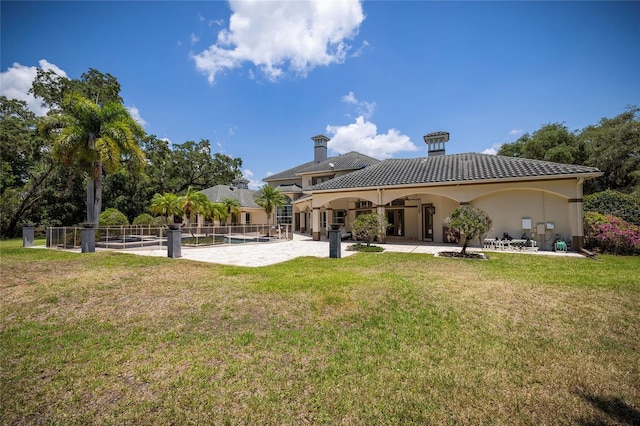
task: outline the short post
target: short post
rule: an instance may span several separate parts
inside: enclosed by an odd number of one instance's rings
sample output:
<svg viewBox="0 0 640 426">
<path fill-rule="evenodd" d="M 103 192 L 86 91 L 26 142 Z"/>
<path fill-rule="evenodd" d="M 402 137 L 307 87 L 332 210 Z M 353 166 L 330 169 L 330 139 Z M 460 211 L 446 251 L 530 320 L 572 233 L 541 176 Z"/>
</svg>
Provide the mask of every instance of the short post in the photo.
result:
<svg viewBox="0 0 640 426">
<path fill-rule="evenodd" d="M 181 232 L 179 224 L 170 224 L 167 232 L 167 236 L 168 258 L 181 258 Z"/>
<path fill-rule="evenodd" d="M 330 251 L 329 258 L 341 258 L 341 231 L 340 233 L 341 224 L 330 224 L 329 237 L 330 247 Z"/>
<path fill-rule="evenodd" d="M 95 223 L 82 223 L 81 246 L 81 253 L 95 253 Z"/>
<path fill-rule="evenodd" d="M 22 229 L 23 239 L 23 247 L 30 247 L 34 245 L 34 231 L 35 227 L 34 224 L 25 224 Z"/>
</svg>

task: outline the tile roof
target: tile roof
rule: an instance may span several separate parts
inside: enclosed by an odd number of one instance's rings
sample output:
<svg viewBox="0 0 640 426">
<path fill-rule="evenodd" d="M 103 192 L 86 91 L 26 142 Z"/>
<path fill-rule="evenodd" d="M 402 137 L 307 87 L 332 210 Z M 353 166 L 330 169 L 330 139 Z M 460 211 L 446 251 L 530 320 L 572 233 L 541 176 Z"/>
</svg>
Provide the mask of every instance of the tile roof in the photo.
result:
<svg viewBox="0 0 640 426">
<path fill-rule="evenodd" d="M 354 151 L 352 151 L 339 156 L 330 157 L 323 161 L 318 163 L 311 161 L 297 166 L 279 173 L 264 178 L 263 181 L 268 182 L 277 180 L 296 179 L 302 174 L 309 173 L 316 173 L 326 171 L 334 171 L 357 170 L 370 165 L 381 163 L 376 159 Z"/>
<path fill-rule="evenodd" d="M 584 166 L 563 164 L 543 161 L 494 155 L 473 153 L 466 153 L 409 159 L 389 159 L 371 166 L 311 187 L 307 190 L 314 191 L 385 186 L 473 181 L 535 177 L 571 175 L 580 174 L 596 174 L 600 172 L 597 168 Z"/>
<path fill-rule="evenodd" d="M 299 185 L 293 184 L 291 185 L 280 185 L 276 187 L 282 192 L 285 193 L 302 193 L 302 189 Z"/>
<path fill-rule="evenodd" d="M 229 198 L 238 200 L 242 207 L 251 208 L 262 208 L 256 204 L 254 195 L 256 191 L 249 189 L 242 188 L 226 185 L 218 185 L 199 191 L 205 194 L 210 201 L 215 202 L 222 202 L 226 199 Z"/>
</svg>

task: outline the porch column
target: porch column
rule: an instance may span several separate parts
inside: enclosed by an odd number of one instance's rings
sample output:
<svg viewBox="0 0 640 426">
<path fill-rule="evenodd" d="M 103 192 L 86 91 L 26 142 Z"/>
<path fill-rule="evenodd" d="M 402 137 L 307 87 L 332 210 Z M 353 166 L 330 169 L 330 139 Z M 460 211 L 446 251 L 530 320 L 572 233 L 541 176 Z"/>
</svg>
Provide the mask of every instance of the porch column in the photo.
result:
<svg viewBox="0 0 640 426">
<path fill-rule="evenodd" d="M 573 249 L 577 250 L 583 246 L 584 240 L 583 198 L 583 185 L 584 179 L 579 177 L 576 187 L 576 198 L 568 199 L 569 207 L 569 219 L 571 227 Z"/>
<path fill-rule="evenodd" d="M 202 233 L 202 231 L 201 229 L 204 225 L 204 214 L 199 213 L 197 216 L 197 231 L 198 233 Z"/>
<path fill-rule="evenodd" d="M 381 216 L 386 218 L 386 211 L 384 205 L 378 205 L 376 208 L 376 212 Z M 386 242 L 386 231 L 384 234 L 380 235 L 378 235 L 378 240 L 381 244 L 382 243 Z"/>
<path fill-rule="evenodd" d="M 318 241 L 321 239 L 320 220 L 320 207 L 313 207 L 312 214 L 312 238 L 314 241 Z"/>
</svg>

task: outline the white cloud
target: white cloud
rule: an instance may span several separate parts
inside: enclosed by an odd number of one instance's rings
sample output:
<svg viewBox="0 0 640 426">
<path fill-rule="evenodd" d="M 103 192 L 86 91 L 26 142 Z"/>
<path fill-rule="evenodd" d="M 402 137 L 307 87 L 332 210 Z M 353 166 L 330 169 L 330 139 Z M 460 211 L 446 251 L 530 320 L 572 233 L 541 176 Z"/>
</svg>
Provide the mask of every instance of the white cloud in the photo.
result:
<svg viewBox="0 0 640 426">
<path fill-rule="evenodd" d="M 258 190 L 262 185 L 262 181 L 253 179 L 254 175 L 254 173 L 249 169 L 244 169 L 242 172 L 244 178 L 248 180 L 249 180 L 248 187 L 253 190 Z"/>
<path fill-rule="evenodd" d="M 523 130 L 519 129 L 516 128 L 509 131 L 509 136 L 517 136 L 523 133 Z"/>
<path fill-rule="evenodd" d="M 502 143 L 495 143 L 497 144 L 493 144 L 491 147 L 486 149 L 482 151 L 482 154 L 497 155 L 498 150 L 499 150 L 502 145 Z"/>
<path fill-rule="evenodd" d="M 192 56 L 197 69 L 207 75 L 208 81 L 212 84 L 221 72 L 239 67 L 246 62 L 252 63 L 263 71 L 267 78 L 274 81 L 282 77 L 287 70 L 304 76 L 317 66 L 325 66 L 335 63 L 343 63 L 351 46 L 345 42 L 358 34 L 359 27 L 365 18 L 360 0 L 322 1 L 262 1 L 230 0 L 229 4 L 232 11 L 228 28 L 220 31 L 216 42 L 207 49 Z"/>
<path fill-rule="evenodd" d="M 190 36 L 190 40 L 191 44 L 195 44 L 200 40 L 198 36 L 192 33 Z"/>
<path fill-rule="evenodd" d="M 16 62 L 7 71 L 0 73 L 0 95 L 4 96 L 10 99 L 18 99 L 26 102 L 29 109 L 37 115 L 42 116 L 49 110 L 41 105 L 41 100 L 35 98 L 29 91 L 36 76 L 38 67 L 33 66 L 31 67 L 22 65 Z M 39 68 L 46 70 L 51 70 L 62 77 L 67 77 L 67 73 L 55 65 L 50 63 L 44 59 L 39 60 Z"/>
<path fill-rule="evenodd" d="M 356 105 L 358 114 L 364 116 L 364 118 L 369 119 L 372 117 L 376 107 L 376 102 L 361 101 L 356 98 L 354 92 L 349 92 L 348 95 L 342 96 L 342 101 L 346 103 Z"/>
<path fill-rule="evenodd" d="M 383 159 L 392 157 L 394 153 L 405 151 L 416 151 L 419 149 L 413 143 L 408 136 L 401 134 L 397 129 L 391 129 L 385 134 L 378 134 L 376 125 L 371 122 L 367 121 L 363 115 L 357 117 L 355 123 L 344 126 L 327 126 L 327 132 L 334 135 L 328 143 L 328 148 L 341 154 L 351 151 L 357 151 L 375 158 Z"/>
<path fill-rule="evenodd" d="M 137 107 L 133 106 L 127 107 L 127 108 L 132 118 L 139 124 L 143 127 L 147 125 L 147 123 L 141 116 L 139 111 Z"/>
<path fill-rule="evenodd" d="M 369 44 L 365 39 L 361 45 L 351 56 L 353 57 L 357 57 L 361 56 L 364 51 L 369 45 Z"/>
<path fill-rule="evenodd" d="M 343 102 L 351 104 L 358 104 L 358 101 L 353 92 L 349 92 L 349 94 L 342 97 Z"/>
</svg>

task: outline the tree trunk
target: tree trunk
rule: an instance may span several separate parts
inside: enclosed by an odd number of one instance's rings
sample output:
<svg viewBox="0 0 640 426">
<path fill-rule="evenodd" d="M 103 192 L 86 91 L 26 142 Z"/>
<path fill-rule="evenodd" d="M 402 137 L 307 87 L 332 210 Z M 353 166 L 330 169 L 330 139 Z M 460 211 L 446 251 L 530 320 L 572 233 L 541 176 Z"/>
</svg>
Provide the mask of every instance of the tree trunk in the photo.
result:
<svg viewBox="0 0 640 426">
<path fill-rule="evenodd" d="M 466 255 L 466 250 L 469 242 L 467 237 L 465 235 L 464 240 L 464 241 L 461 253 L 462 255 Z"/>
<path fill-rule="evenodd" d="M 97 175 L 94 182 L 95 184 L 94 207 L 94 219 L 93 223 L 98 223 L 102 207 L 102 162 L 98 160 L 96 170 Z"/>
<path fill-rule="evenodd" d="M 86 202 L 87 206 L 87 223 L 94 223 L 94 213 L 95 209 L 94 198 L 94 179 L 90 174 L 87 179 L 87 190 L 86 188 L 87 196 Z"/>
<path fill-rule="evenodd" d="M 97 173 L 97 169 L 102 168 L 98 166 L 101 164 L 97 161 L 92 163 L 92 167 L 87 178 L 87 198 L 86 202 L 87 206 L 87 223 L 98 223 L 97 217 L 99 214 L 99 209 L 96 213 L 96 208 L 98 201 L 96 195 L 96 184 L 95 180 L 102 174 Z M 90 150 L 95 150 L 95 136 L 93 133 L 89 133 L 88 145 Z M 101 199 L 100 201 L 100 208 L 101 206 Z"/>
</svg>

